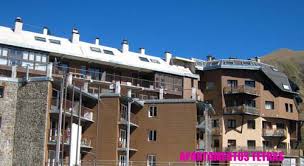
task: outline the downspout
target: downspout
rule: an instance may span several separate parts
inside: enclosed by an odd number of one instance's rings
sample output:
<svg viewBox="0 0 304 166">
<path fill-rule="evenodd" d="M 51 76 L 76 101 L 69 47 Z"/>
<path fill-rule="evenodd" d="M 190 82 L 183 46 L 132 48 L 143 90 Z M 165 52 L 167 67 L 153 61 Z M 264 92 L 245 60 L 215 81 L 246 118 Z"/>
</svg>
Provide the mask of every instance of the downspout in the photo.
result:
<svg viewBox="0 0 304 166">
<path fill-rule="evenodd" d="M 129 153 L 130 149 L 130 121 L 131 117 L 130 119 L 131 115 L 131 106 L 134 101 L 135 100 L 133 100 L 129 102 L 128 100 L 128 115 L 127 130 L 127 147 L 126 156 L 126 160 L 127 166 L 129 166 L 129 162 L 130 152 Z"/>
</svg>

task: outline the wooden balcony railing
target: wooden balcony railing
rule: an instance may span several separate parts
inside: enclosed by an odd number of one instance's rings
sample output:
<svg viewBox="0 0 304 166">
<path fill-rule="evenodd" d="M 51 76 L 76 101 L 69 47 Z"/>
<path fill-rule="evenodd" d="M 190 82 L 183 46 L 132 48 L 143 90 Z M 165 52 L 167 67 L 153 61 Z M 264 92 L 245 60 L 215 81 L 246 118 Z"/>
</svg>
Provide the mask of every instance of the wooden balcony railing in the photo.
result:
<svg viewBox="0 0 304 166">
<path fill-rule="evenodd" d="M 267 137 L 286 137 L 286 130 L 284 129 L 263 129 L 262 136 Z"/>
<path fill-rule="evenodd" d="M 242 85 L 234 87 L 228 86 L 229 87 L 224 87 L 223 92 L 224 90 L 224 94 L 241 94 L 241 93 L 253 95 L 259 96 L 258 90 L 254 87 L 244 86 L 246 85 Z"/>
<path fill-rule="evenodd" d="M 242 114 L 255 115 L 259 115 L 259 113 L 256 107 L 253 107 L 249 106 L 242 104 L 244 105 L 236 106 L 229 106 L 224 108 L 224 114 Z"/>
</svg>

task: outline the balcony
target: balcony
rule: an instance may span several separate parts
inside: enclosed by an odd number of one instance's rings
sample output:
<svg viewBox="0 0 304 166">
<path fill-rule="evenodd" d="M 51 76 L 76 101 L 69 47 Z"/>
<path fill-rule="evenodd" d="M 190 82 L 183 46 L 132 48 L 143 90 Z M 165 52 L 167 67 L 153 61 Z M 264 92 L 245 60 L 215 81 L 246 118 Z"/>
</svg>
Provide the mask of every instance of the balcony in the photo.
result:
<svg viewBox="0 0 304 166">
<path fill-rule="evenodd" d="M 284 129 L 263 129 L 262 136 L 265 137 L 286 137 L 286 130 Z"/>
<path fill-rule="evenodd" d="M 127 140 L 126 138 L 124 139 L 119 139 L 118 142 L 118 146 L 117 150 L 122 152 L 127 151 Z M 137 149 L 133 147 L 136 147 L 136 143 L 134 142 L 130 142 L 130 146 L 129 151 L 132 151 L 136 152 L 137 150 Z"/>
<path fill-rule="evenodd" d="M 222 134 L 221 129 L 220 127 L 215 127 L 217 128 L 212 128 L 211 132 L 213 136 L 214 135 L 221 135 Z"/>
<path fill-rule="evenodd" d="M 73 116 L 74 117 L 78 118 L 79 116 L 79 104 L 78 102 L 74 102 L 74 109 L 72 109 L 73 107 L 72 101 L 68 100 L 64 100 L 62 104 L 66 106 L 64 110 L 65 110 L 65 114 L 69 117 Z M 81 106 L 81 114 L 80 116 L 81 120 L 85 121 L 94 122 L 93 119 L 93 110 L 84 106 Z M 54 113 L 59 114 L 59 99 L 57 98 L 53 98 L 52 100 L 50 113 Z"/>
<path fill-rule="evenodd" d="M 68 73 L 72 75 L 74 79 L 83 79 L 96 81 L 97 83 L 112 84 L 116 82 L 120 82 L 121 86 L 125 86 L 133 88 L 142 89 L 142 88 L 145 90 L 159 92 L 159 89 L 163 88 L 165 92 L 176 95 L 182 95 L 183 93 L 183 88 L 182 84 L 169 83 L 158 81 L 144 79 L 125 76 L 107 73 L 108 72 L 94 72 L 93 74 L 88 70 L 84 70 L 75 68 L 71 68 L 59 66 L 54 65 L 52 74 L 56 77 L 61 77 L 65 74 Z"/>
<path fill-rule="evenodd" d="M 48 144 L 51 145 L 56 145 L 57 141 L 57 129 L 50 129 L 49 131 L 50 135 L 49 133 L 49 139 Z M 93 148 L 92 145 L 91 139 L 86 137 L 82 137 L 81 140 L 80 144 L 81 148 L 89 148 L 89 149 Z M 70 144 L 70 134 L 69 130 L 66 130 L 64 134 L 61 135 L 61 143 L 64 143 L 65 146 L 69 146 Z"/>
<path fill-rule="evenodd" d="M 304 111 L 300 111 L 302 112 L 299 112 L 298 116 L 299 114 L 299 121 L 304 121 Z"/>
<path fill-rule="evenodd" d="M 130 126 L 133 127 L 139 127 L 138 124 L 138 119 L 134 113 L 131 113 L 130 122 Z M 125 117 L 121 116 L 119 122 L 119 124 L 123 125 L 127 125 L 128 123 L 128 119 L 127 114 Z"/>
<path fill-rule="evenodd" d="M 236 106 L 229 106 L 224 108 L 224 114 L 229 115 L 235 115 L 233 114 L 240 115 L 244 114 L 251 115 L 259 115 L 259 113 L 256 107 L 249 106 L 242 104 L 244 105 Z"/>
<path fill-rule="evenodd" d="M 225 95 L 232 94 L 246 94 L 250 95 L 259 96 L 259 94 L 256 88 L 255 87 L 251 87 L 243 85 L 239 85 L 241 86 L 231 87 L 232 86 L 227 87 L 224 87 L 223 91 Z"/>
</svg>

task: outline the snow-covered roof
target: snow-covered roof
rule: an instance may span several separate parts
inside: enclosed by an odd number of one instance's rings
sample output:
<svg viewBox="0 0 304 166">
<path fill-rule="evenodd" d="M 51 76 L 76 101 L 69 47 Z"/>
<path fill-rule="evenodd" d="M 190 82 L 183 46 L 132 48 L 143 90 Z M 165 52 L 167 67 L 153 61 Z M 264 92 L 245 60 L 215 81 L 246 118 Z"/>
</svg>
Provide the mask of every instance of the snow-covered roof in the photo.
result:
<svg viewBox="0 0 304 166">
<path fill-rule="evenodd" d="M 43 51 L 55 54 L 63 55 L 66 59 L 77 59 L 81 60 L 90 61 L 96 63 L 112 65 L 118 65 L 125 68 L 131 68 L 137 70 L 155 71 L 160 72 L 176 75 L 190 77 L 194 78 L 198 78 L 199 76 L 191 72 L 190 69 L 174 65 L 169 64 L 159 57 L 142 54 L 129 51 L 127 52 L 123 52 L 116 48 L 109 47 L 95 44 L 88 43 L 80 41 L 75 43 L 65 38 L 42 34 L 23 30 L 14 32 L 11 28 L 0 26 L 0 44 L 2 44 Z M 51 43 L 50 40 L 55 40 L 60 41 L 60 44 Z M 40 41 L 34 38 L 41 37 L 46 41 Z M 97 47 L 97 51 L 93 51 L 91 50 Z M 146 58 L 148 62 L 144 60 Z"/>
</svg>

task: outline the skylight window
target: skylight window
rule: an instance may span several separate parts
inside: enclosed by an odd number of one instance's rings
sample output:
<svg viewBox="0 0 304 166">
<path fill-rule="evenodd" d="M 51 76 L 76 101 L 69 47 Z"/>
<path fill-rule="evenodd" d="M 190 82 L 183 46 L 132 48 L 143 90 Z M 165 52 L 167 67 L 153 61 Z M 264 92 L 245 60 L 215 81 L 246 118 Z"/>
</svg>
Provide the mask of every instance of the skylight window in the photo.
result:
<svg viewBox="0 0 304 166">
<path fill-rule="evenodd" d="M 160 62 L 156 59 L 150 59 L 151 62 L 154 63 L 160 64 Z"/>
<path fill-rule="evenodd" d="M 114 55 L 113 51 L 109 50 L 103 50 L 103 51 L 105 54 Z"/>
<path fill-rule="evenodd" d="M 90 47 L 91 51 L 92 51 L 96 52 L 101 53 L 101 49 L 99 48 L 94 47 Z"/>
<path fill-rule="evenodd" d="M 46 38 L 35 36 L 35 40 L 37 41 L 46 42 Z"/>
<path fill-rule="evenodd" d="M 290 87 L 287 85 L 283 84 L 283 88 L 286 90 L 290 90 Z"/>
<path fill-rule="evenodd" d="M 50 39 L 49 40 L 50 44 L 51 43 L 60 45 L 61 43 L 61 41 L 60 40 Z"/>
<path fill-rule="evenodd" d="M 147 58 L 143 57 L 139 57 L 140 60 L 145 62 L 149 62 L 149 60 Z"/>
</svg>

